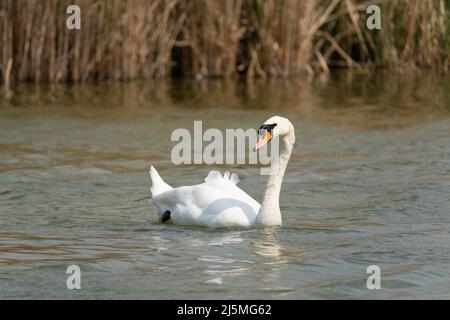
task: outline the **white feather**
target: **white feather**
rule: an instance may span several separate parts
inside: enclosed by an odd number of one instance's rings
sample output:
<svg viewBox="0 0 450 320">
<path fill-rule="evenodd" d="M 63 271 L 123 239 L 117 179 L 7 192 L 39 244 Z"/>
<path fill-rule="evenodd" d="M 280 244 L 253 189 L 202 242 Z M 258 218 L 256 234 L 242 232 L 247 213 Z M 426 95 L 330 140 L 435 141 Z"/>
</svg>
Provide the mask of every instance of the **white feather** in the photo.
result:
<svg viewBox="0 0 450 320">
<path fill-rule="evenodd" d="M 177 224 L 194 224 L 212 227 L 239 226 L 247 227 L 253 224 L 260 207 L 259 203 L 252 198 L 236 185 L 238 180 L 237 175 L 226 174 L 223 176 L 217 171 L 211 171 L 205 179 L 205 183 L 192 186 L 185 186 L 167 190 L 163 192 L 154 194 L 152 199 L 158 210 L 159 217 L 167 210 L 171 212 L 171 220 Z M 156 182 L 156 186 L 155 190 L 159 190 L 163 184 L 169 186 L 156 178 L 159 176 L 154 168 L 153 169 L 156 174 L 151 174 L 152 182 L 152 191 L 154 182 Z"/>
</svg>

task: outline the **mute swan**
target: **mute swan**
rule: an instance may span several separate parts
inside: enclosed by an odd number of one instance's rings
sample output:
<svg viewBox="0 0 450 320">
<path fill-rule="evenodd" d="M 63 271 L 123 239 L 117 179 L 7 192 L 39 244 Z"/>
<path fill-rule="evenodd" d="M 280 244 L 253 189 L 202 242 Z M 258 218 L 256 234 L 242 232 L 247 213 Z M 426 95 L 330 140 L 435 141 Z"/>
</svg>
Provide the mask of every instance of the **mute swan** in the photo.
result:
<svg viewBox="0 0 450 320">
<path fill-rule="evenodd" d="M 239 179 L 236 174 L 227 172 L 222 176 L 218 171 L 211 171 L 202 184 L 173 188 L 163 181 L 154 167 L 152 165 L 149 172 L 152 183 L 151 191 L 152 199 L 158 210 L 158 214 L 162 222 L 170 220 L 175 224 L 196 225 L 211 227 L 240 227 L 282 225 L 282 220 L 279 205 L 279 197 L 284 173 L 292 151 L 295 140 L 294 128 L 291 122 L 286 118 L 275 116 L 267 120 L 259 129 L 258 141 L 254 149 L 256 151 L 265 145 L 274 137 L 279 137 L 280 145 L 280 154 L 275 172 L 269 176 L 261 205 L 236 185 Z"/>
</svg>

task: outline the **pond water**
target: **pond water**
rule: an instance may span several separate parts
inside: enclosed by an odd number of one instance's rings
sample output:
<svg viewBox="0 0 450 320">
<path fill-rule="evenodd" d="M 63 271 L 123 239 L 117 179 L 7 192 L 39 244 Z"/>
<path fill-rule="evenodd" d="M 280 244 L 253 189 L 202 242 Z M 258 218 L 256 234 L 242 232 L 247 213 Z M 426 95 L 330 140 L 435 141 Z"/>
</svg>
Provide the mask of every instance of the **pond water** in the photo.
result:
<svg viewBox="0 0 450 320">
<path fill-rule="evenodd" d="M 2 91 L 0 99 L 0 299 L 69 299 L 229 299 L 390 299 L 450 298 L 450 78 L 428 75 L 396 77 L 378 74 L 372 77 L 344 73 L 311 81 L 282 80 L 246 83 L 221 80 L 195 81 L 112 83 L 60 86 L 21 84 Z M 211 169 L 230 170 L 240 175 L 240 187 L 260 202 L 266 179 L 255 165 L 174 165 L 169 158 L 174 144 L 169 139 L 174 128 L 193 129 L 193 120 L 203 120 L 203 128 L 255 128 L 276 113 L 288 117 L 296 128 L 296 143 L 283 184 L 280 202 L 283 219 L 283 227 L 256 229 L 209 229 L 160 223 L 150 200 L 148 170 L 152 163 L 168 183 L 177 186 L 201 183 Z M 81 268 L 81 290 L 68 290 L 66 268 L 74 264 Z M 381 268 L 381 290 L 367 290 L 367 270 L 371 264 Z"/>
</svg>

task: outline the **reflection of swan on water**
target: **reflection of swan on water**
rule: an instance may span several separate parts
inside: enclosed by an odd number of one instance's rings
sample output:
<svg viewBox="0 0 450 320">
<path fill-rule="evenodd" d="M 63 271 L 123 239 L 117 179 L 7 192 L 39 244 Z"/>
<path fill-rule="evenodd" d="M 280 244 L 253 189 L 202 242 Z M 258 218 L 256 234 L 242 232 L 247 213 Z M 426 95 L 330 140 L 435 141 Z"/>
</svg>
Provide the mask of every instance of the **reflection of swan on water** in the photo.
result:
<svg viewBox="0 0 450 320">
<path fill-rule="evenodd" d="M 247 227 L 257 225 L 267 226 L 272 225 L 281 225 L 282 221 L 279 205 L 279 196 L 284 173 L 292 151 L 295 139 L 294 128 L 291 122 L 285 118 L 276 116 L 267 120 L 259 129 L 259 138 L 254 150 L 257 150 L 265 145 L 274 137 L 278 137 L 281 144 L 281 150 L 276 171 L 269 177 L 261 205 L 237 186 L 238 179 L 237 175 L 226 172 L 223 177 L 218 171 L 211 171 L 203 184 L 173 188 L 164 182 L 154 167 L 150 168 L 150 176 L 152 183 L 151 189 L 153 202 L 158 209 L 158 215 L 163 222 L 170 220 L 176 224 L 199 225 L 210 227 L 227 227 L 232 226 Z"/>
<path fill-rule="evenodd" d="M 258 268 L 264 270 L 264 273 L 260 270 L 256 273 L 262 278 L 259 280 L 267 284 L 278 281 L 276 280 L 280 275 L 284 265 L 289 262 L 285 249 L 276 238 L 274 228 L 269 228 L 267 229 L 261 230 L 257 237 L 250 243 L 250 247 L 257 257 L 256 260 L 256 264 Z"/>
<path fill-rule="evenodd" d="M 273 234 L 274 230 L 268 230 L 262 231 L 258 238 L 251 242 L 251 245 L 254 250 L 255 254 L 259 256 L 264 257 L 272 258 L 268 263 L 275 262 L 273 263 L 278 263 L 281 258 L 282 260 L 282 247 L 275 238 Z"/>
</svg>

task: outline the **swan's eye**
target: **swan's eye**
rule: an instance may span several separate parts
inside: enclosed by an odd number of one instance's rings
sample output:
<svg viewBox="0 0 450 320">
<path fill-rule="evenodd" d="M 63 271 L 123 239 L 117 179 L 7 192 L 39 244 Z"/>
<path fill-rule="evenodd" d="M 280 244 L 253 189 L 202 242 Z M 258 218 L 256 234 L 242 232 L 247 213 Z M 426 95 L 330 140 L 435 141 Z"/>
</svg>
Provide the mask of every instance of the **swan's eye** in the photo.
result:
<svg viewBox="0 0 450 320">
<path fill-rule="evenodd" d="M 259 130 L 264 129 L 268 131 L 270 133 L 272 133 L 273 128 L 277 126 L 277 124 L 275 123 L 273 124 L 264 124 L 260 126 Z"/>
</svg>

